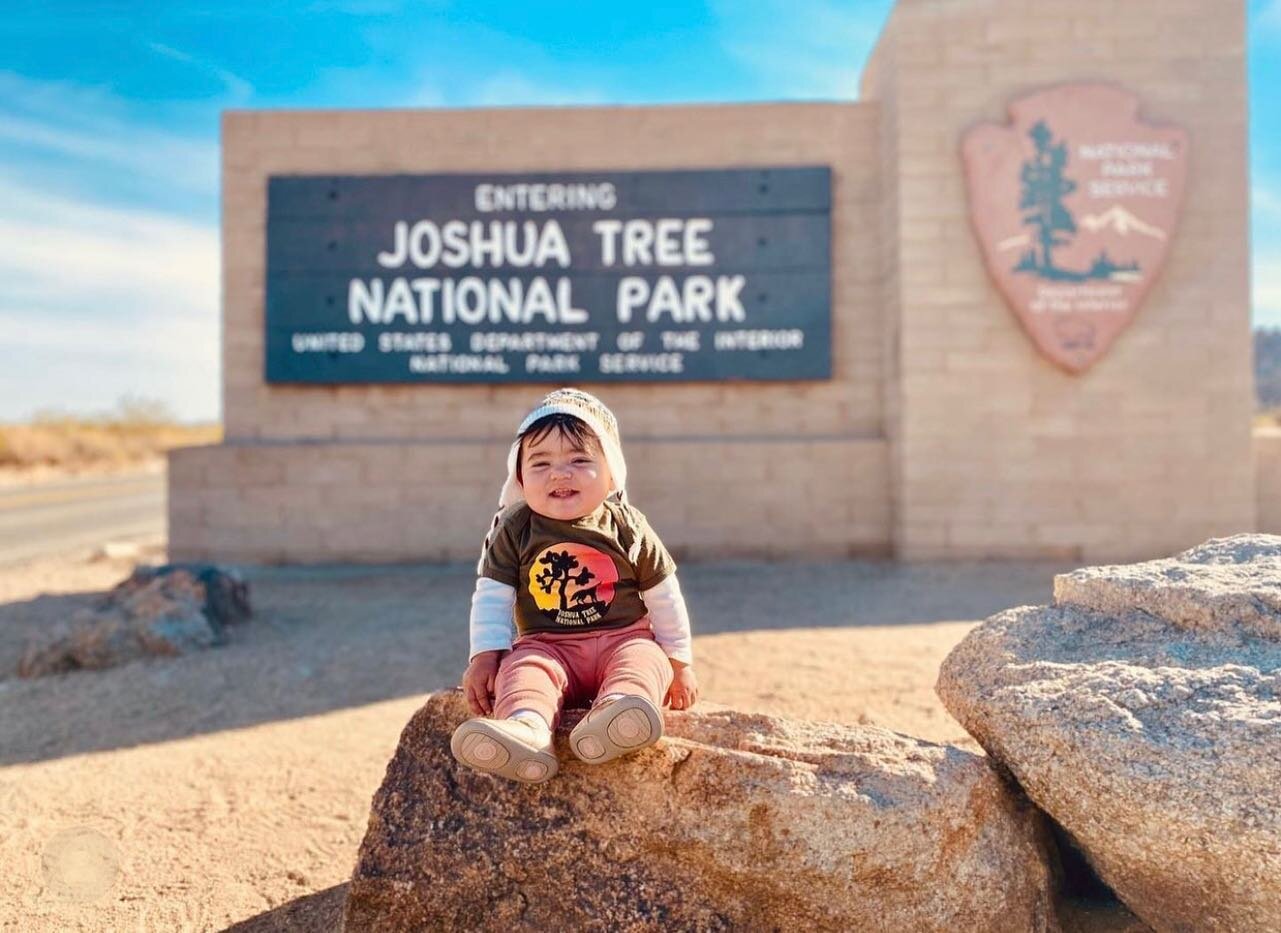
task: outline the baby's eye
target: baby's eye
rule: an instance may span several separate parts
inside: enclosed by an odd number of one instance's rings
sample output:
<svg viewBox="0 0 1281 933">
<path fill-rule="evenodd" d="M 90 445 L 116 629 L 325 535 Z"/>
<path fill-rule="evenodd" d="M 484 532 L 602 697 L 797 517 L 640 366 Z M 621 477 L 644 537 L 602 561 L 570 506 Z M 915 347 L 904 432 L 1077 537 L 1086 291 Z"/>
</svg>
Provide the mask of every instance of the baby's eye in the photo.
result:
<svg viewBox="0 0 1281 933">
<path fill-rule="evenodd" d="M 577 464 L 589 464 L 593 462 L 591 458 L 583 457 L 575 458 L 573 462 Z"/>
</svg>

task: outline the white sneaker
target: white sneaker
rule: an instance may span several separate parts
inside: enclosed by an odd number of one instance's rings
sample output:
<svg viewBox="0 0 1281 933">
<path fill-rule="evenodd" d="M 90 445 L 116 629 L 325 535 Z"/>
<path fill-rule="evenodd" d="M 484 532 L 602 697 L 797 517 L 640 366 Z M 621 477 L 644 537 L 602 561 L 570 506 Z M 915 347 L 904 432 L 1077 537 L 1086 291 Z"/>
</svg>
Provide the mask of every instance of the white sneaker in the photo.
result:
<svg viewBox="0 0 1281 933">
<path fill-rule="evenodd" d="M 558 769 L 558 762 L 554 755 L 551 731 L 545 727 L 541 728 L 524 718 L 494 719 L 478 717 L 467 720 L 455 729 L 451 738 L 451 751 L 459 762 L 477 770 L 525 783 L 540 783 L 553 777 Z"/>
<path fill-rule="evenodd" d="M 648 698 L 637 695 L 624 695 L 619 697 L 606 699 L 594 705 L 570 733 L 569 742 L 572 752 L 583 762 L 595 764 L 605 762 L 656 743 L 663 736 L 663 719 L 660 711 Z"/>
</svg>

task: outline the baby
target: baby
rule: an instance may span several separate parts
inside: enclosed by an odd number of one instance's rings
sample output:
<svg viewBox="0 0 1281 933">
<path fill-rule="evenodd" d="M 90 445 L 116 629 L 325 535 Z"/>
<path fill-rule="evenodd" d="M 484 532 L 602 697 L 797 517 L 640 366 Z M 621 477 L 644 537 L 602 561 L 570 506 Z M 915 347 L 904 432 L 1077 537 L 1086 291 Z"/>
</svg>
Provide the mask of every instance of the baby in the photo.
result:
<svg viewBox="0 0 1281 933">
<path fill-rule="evenodd" d="M 626 468 L 616 418 L 600 400 L 581 390 L 562 388 L 551 393 L 522 421 L 508 458 L 508 478 L 482 552 L 470 616 L 470 659 L 462 685 L 473 715 L 454 731 L 450 746 L 456 759 L 473 768 L 526 783 L 545 782 L 558 771 L 551 738 L 565 704 L 592 706 L 569 736 L 570 749 L 585 763 L 602 763 L 653 744 L 663 735 L 662 705 L 686 709 L 698 700 L 688 616 L 671 557 L 642 514 L 625 500 Z"/>
</svg>

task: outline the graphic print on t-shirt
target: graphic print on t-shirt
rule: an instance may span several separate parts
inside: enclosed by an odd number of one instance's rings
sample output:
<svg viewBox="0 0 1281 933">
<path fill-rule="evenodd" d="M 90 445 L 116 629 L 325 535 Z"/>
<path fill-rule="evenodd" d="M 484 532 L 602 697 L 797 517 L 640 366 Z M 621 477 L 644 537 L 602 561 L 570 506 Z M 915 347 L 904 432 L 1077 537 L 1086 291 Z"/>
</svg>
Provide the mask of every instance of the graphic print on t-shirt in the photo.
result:
<svg viewBox="0 0 1281 933">
<path fill-rule="evenodd" d="M 562 542 L 544 548 L 535 558 L 529 572 L 529 591 L 540 611 L 552 621 L 565 626 L 587 625 L 600 620 L 604 616 L 613 600 L 619 575 L 612 558 L 596 549 L 580 543 Z"/>
</svg>

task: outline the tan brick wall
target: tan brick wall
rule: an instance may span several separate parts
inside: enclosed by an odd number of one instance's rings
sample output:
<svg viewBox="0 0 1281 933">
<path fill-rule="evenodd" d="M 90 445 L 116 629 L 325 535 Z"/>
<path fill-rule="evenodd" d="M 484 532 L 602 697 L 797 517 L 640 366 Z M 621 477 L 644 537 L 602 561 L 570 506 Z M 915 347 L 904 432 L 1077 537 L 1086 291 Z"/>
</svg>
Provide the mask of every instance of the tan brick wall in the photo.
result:
<svg viewBox="0 0 1281 933">
<path fill-rule="evenodd" d="M 876 224 L 881 208 L 878 111 L 872 104 L 759 105 L 329 112 L 231 112 L 223 119 L 223 344 L 226 445 L 182 451 L 172 456 L 171 543 L 176 554 L 265 561 L 471 559 L 492 514 L 514 426 L 551 385 L 288 386 L 266 384 L 263 376 L 266 179 L 271 174 L 645 169 L 825 163 L 832 168 L 832 238 L 833 380 L 810 383 L 589 384 L 613 409 L 622 424 L 632 500 L 647 513 L 673 550 L 688 556 L 840 556 L 889 553 L 891 498 L 882 416 L 881 259 Z"/>
<path fill-rule="evenodd" d="M 903 494 L 903 446 L 898 442 L 901 406 L 900 382 L 902 371 L 901 353 L 900 258 L 895 245 L 899 242 L 898 107 L 882 107 L 876 100 L 879 109 L 879 131 L 878 154 L 882 164 L 881 183 L 882 196 L 877 219 L 881 244 L 878 291 L 882 305 L 882 332 L 881 336 L 883 419 L 884 431 L 889 447 L 889 481 L 891 504 L 891 551 L 897 553 L 897 542 L 904 537 L 901 511 L 896 507 Z M 881 96 L 889 100 L 896 100 L 898 86 L 892 60 L 893 47 L 881 41 L 873 51 L 864 70 L 861 93 L 863 97 Z M 875 87 L 880 95 L 868 94 L 869 87 Z"/>
<path fill-rule="evenodd" d="M 1256 517 L 1250 422 L 1253 403 L 1249 324 L 1244 4 L 1238 0 L 1082 0 L 1056 5 L 1013 0 L 900 0 L 863 82 L 863 95 L 881 104 L 887 170 L 887 335 L 898 333 L 898 406 L 888 412 L 887 434 L 894 440 L 895 539 L 901 558 L 1051 556 L 1093 560 L 1127 560 L 1171 552 L 1213 536 L 1254 529 Z M 1040 356 L 987 276 L 969 221 L 959 149 L 962 132 L 977 121 L 1005 121 L 1007 100 L 1054 83 L 1108 80 L 1140 94 L 1145 118 L 1185 125 L 1194 141 L 1182 220 L 1167 265 L 1136 318 L 1105 358 L 1081 376 L 1069 376 Z"/>
<path fill-rule="evenodd" d="M 445 442 L 415 441 L 378 443 L 350 442 L 228 444 L 178 449 L 170 453 L 170 557 L 177 560 L 211 559 L 247 562 L 474 560 L 497 502 L 509 441 Z M 677 560 L 715 556 L 766 558 L 813 556 L 887 555 L 889 537 L 888 458 L 884 440 L 829 439 L 803 442 L 676 440 L 628 443 L 630 499 L 643 510 Z"/>
<path fill-rule="evenodd" d="M 1281 534 L 1281 428 L 1256 428 L 1254 434 L 1254 450 L 1255 484 L 1258 515 L 1257 530 L 1271 534 Z"/>
</svg>

